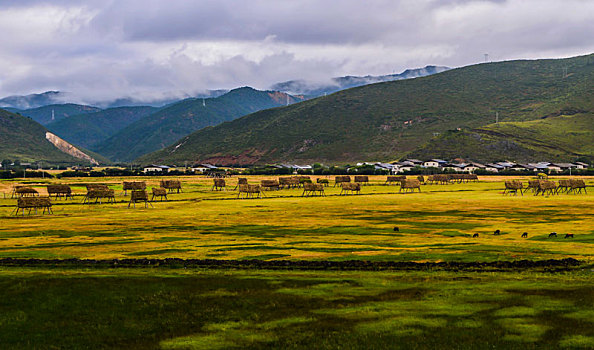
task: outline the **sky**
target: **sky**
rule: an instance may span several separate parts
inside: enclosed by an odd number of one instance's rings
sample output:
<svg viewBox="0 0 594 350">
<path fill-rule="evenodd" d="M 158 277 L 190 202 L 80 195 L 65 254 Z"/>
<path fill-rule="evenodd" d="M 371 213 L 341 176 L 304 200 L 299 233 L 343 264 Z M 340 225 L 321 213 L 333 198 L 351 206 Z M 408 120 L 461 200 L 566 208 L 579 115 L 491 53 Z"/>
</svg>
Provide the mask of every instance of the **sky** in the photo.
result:
<svg viewBox="0 0 594 350">
<path fill-rule="evenodd" d="M 265 89 L 276 83 L 294 79 L 324 82 L 333 77 L 348 75 L 384 75 L 429 65 L 456 67 L 484 62 L 486 53 L 490 61 L 570 57 L 594 52 L 594 1 L 586 0 L 301 0 L 199 0 L 96 0 L 80 1 L 0 0 L 0 97 L 36 93 L 52 90 L 68 92 L 72 102 L 92 102 L 123 98 L 133 98 L 146 101 L 195 95 L 209 89 L 230 89 L 243 86 Z"/>
</svg>

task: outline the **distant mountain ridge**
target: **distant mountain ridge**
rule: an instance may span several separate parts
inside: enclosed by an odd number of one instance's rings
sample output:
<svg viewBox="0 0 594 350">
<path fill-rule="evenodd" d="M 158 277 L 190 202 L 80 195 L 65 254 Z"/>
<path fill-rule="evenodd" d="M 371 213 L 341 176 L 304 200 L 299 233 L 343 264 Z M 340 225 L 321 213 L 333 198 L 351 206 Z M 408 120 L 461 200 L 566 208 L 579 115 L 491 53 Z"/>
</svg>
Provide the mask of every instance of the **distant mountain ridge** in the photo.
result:
<svg viewBox="0 0 594 350">
<path fill-rule="evenodd" d="M 323 95 L 350 88 L 376 83 L 414 78 L 426 76 L 442 72 L 450 69 L 449 67 L 429 65 L 423 68 L 408 69 L 401 73 L 378 76 L 348 76 L 332 78 L 330 84 L 310 82 L 303 80 L 293 80 L 275 84 L 270 89 L 272 90 L 281 91 L 293 94 L 304 95 L 314 97 Z"/>
<path fill-rule="evenodd" d="M 56 137 L 49 132 L 43 126 L 29 118 L 0 109 L 0 159 L 5 160 L 18 160 L 21 162 L 44 162 L 47 164 L 77 164 L 83 162 L 92 162 L 96 159 L 103 160 L 102 158 L 87 154 L 86 152 Z"/>
<path fill-rule="evenodd" d="M 187 99 L 165 107 L 150 115 L 131 124 L 106 140 L 89 148 L 115 161 L 130 161 L 147 153 L 152 152 L 169 145 L 194 131 L 210 126 L 217 125 L 256 111 L 301 102 L 301 98 L 274 91 L 260 91 L 247 87 L 232 90 L 226 94 L 216 98 L 194 99 Z"/>
<path fill-rule="evenodd" d="M 131 107 L 123 107 L 111 108 L 91 113 L 80 114 L 52 122 L 46 125 L 47 128 L 62 138 L 72 143 L 89 149 L 110 137 L 129 125 L 159 110 L 159 108 L 147 106 L 141 106 Z"/>
<path fill-rule="evenodd" d="M 400 158 L 447 134 L 451 130 L 472 130 L 486 127 L 494 122 L 497 113 L 499 122 L 526 122 L 563 115 L 568 111 L 579 111 L 579 117 L 556 120 L 554 125 L 534 124 L 546 135 L 548 130 L 564 130 L 574 133 L 584 127 L 572 127 L 567 124 L 583 125 L 594 120 L 594 83 L 594 58 L 593 54 L 568 59 L 524 60 L 479 64 L 451 70 L 425 77 L 373 84 L 345 90 L 290 106 L 257 112 L 217 126 L 200 130 L 177 141 L 172 146 L 137 159 L 143 163 L 210 162 L 221 165 L 242 165 L 281 162 L 309 163 L 318 162 L 343 163 L 365 160 L 386 161 Z M 532 156 L 536 155 L 546 147 L 561 160 L 572 160 L 580 156 L 594 156 L 594 138 L 584 138 L 582 134 L 571 137 L 572 142 L 556 142 L 564 134 L 555 132 L 547 142 L 524 144 L 533 149 Z M 453 148 L 456 153 L 466 153 L 465 145 L 461 143 Z M 515 133 L 526 138 L 532 128 L 524 128 Z M 492 132 L 498 132 L 504 140 L 507 134 L 498 128 Z M 430 146 L 423 154 L 428 157 L 432 151 Z M 476 161 L 484 160 L 475 151 Z M 483 148 L 488 154 L 489 145 Z"/>
</svg>

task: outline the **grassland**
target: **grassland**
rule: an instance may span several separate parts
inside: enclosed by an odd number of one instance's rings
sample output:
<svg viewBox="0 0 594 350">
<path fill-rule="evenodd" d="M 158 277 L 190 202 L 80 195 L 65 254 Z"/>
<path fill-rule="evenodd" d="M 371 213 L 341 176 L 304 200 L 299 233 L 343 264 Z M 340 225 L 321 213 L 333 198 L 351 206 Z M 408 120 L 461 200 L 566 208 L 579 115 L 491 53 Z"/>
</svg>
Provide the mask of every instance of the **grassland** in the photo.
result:
<svg viewBox="0 0 594 350">
<path fill-rule="evenodd" d="M 0 311 L 0 337 L 3 348 L 54 348 L 189 349 L 338 349 L 455 349 L 576 349 L 591 349 L 594 345 L 594 290 L 591 270 L 559 274 L 514 273 L 394 272 L 310 272 L 167 270 L 156 269 L 116 270 L 56 270 L 0 269 Z"/>
<path fill-rule="evenodd" d="M 10 215 L 15 205 L 15 199 L 0 199 L 0 210 L 3 223 L 0 229 L 0 257 L 113 259 L 131 257 L 217 259 L 296 259 L 410 261 L 485 261 L 562 258 L 570 257 L 594 262 L 594 215 L 592 190 L 586 195 L 532 196 L 502 196 L 503 184 L 500 178 L 487 178 L 479 183 L 423 186 L 421 193 L 398 194 L 398 187 L 380 185 L 384 177 L 371 178 L 376 185 L 364 186 L 361 195 L 339 196 L 339 188 L 326 188 L 327 197 L 303 198 L 301 189 L 267 191 L 263 199 L 238 201 L 236 191 L 211 192 L 212 180 L 196 176 L 184 178 L 184 193 L 169 195 L 170 201 L 153 203 L 154 208 L 126 209 L 128 197 L 123 197 L 120 178 L 72 179 L 71 184 L 93 181 L 111 183 L 118 193 L 116 205 L 81 205 L 82 197 L 72 201 L 54 201 L 54 216 L 15 217 Z M 575 239 L 548 239 L 548 233 L 574 233 Z M 6 193 L 16 182 L 2 182 Z M 158 185 L 158 179 L 148 178 L 148 186 Z M 72 187 L 81 195 L 85 192 L 84 187 Z M 256 184 L 262 177 L 252 177 L 250 181 Z M 497 228 L 503 233 L 497 237 L 492 234 Z M 520 239 L 522 232 L 528 232 L 528 239 Z M 234 187 L 236 180 L 231 178 L 230 182 Z M 471 238 L 477 232 L 480 238 Z M 400 232 L 393 232 L 396 225 Z"/>
<path fill-rule="evenodd" d="M 0 267 L 0 341 L 3 348 L 225 349 L 230 348 L 334 349 L 339 348 L 381 349 L 386 348 L 419 349 L 495 349 L 594 348 L 594 213 L 592 188 L 587 195 L 562 194 L 557 196 L 502 196 L 503 178 L 482 176 L 480 183 L 422 186 L 422 193 L 398 194 L 398 188 L 380 185 L 384 177 L 372 177 L 373 186 L 364 186 L 361 195 L 339 196 L 338 188 L 326 188 L 327 197 L 303 198 L 299 189 L 266 192 L 264 199 L 238 200 L 234 191 L 211 192 L 212 178 L 182 177 L 184 193 L 169 195 L 170 202 L 155 202 L 153 208 L 126 209 L 128 197 L 121 195 L 122 178 L 61 179 L 73 185 L 76 195 L 86 192 L 81 185 L 91 181 L 111 184 L 117 191 L 117 204 L 81 205 L 81 195 L 73 201 L 55 201 L 53 216 L 11 217 L 15 199 L 0 199 L 0 258 L 85 259 L 160 258 L 295 260 L 451 261 L 474 262 L 576 258 L 583 263 L 578 267 L 559 272 L 530 269 L 500 272 L 440 270 L 400 271 L 293 271 L 178 268 Z M 9 193 L 12 186 L 26 181 L 0 181 L 0 192 Z M 139 178 L 150 186 L 158 184 L 158 178 Z M 270 177 L 249 177 L 251 184 Z M 27 183 L 43 192 L 43 183 Z M 561 237 L 548 239 L 551 230 L 559 233 Z M 563 239 L 563 233 L 574 233 L 574 239 Z M 529 232 L 528 239 L 519 238 L 522 232 Z M 502 234 L 494 237 L 493 230 L 500 229 Z M 237 179 L 226 180 L 234 186 Z M 584 178 L 592 186 L 594 179 Z"/>
</svg>

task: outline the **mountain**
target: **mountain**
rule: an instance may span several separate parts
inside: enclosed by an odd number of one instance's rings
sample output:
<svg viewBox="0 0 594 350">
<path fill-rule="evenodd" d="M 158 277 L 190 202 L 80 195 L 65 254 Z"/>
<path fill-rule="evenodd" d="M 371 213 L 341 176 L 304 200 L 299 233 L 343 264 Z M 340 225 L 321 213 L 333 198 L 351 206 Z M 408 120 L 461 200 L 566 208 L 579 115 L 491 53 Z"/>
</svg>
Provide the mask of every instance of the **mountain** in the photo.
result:
<svg viewBox="0 0 594 350">
<path fill-rule="evenodd" d="M 147 153 L 152 152 L 168 145 L 192 132 L 208 126 L 215 125 L 260 110 L 297 102 L 301 99 L 283 93 L 271 91 L 260 91 L 247 87 L 233 90 L 217 98 L 201 99 L 188 99 L 166 107 L 149 116 L 130 125 L 108 139 L 90 148 L 114 161 L 129 161 Z"/>
<path fill-rule="evenodd" d="M 468 161 L 479 160 L 485 162 L 493 162 L 511 159 L 517 162 L 545 161 L 558 162 L 585 159 L 594 160 L 594 115 L 588 112 L 584 113 L 566 110 L 560 115 L 551 116 L 546 118 L 520 122 L 504 122 L 491 124 L 471 130 L 451 131 L 437 137 L 411 153 L 406 157 L 425 159 L 437 158 L 448 159 L 461 158 Z"/>
<path fill-rule="evenodd" d="M 286 107 L 257 112 L 227 123 L 197 131 L 162 150 L 143 157 L 138 161 L 173 163 L 184 161 L 197 161 L 221 164 L 248 164 L 272 162 L 325 162 L 342 163 L 365 160 L 392 160 L 408 154 L 452 130 L 471 130 L 493 124 L 497 113 L 499 122 L 523 122 L 564 115 L 568 111 L 578 111 L 590 122 L 594 116 L 594 54 L 575 58 L 552 60 L 524 60 L 481 64 L 450 70 L 426 77 L 367 85 L 346 90 Z M 590 138 L 586 143 L 591 146 L 594 139 Z"/>
<path fill-rule="evenodd" d="M 140 106 L 138 107 L 125 107 L 111 108 L 92 113 L 82 114 L 72 116 L 47 124 L 46 127 L 55 134 L 68 141 L 86 148 L 90 148 L 112 136 L 129 125 L 157 111 L 158 107 Z"/>
<path fill-rule="evenodd" d="M 75 115 L 86 113 L 92 113 L 102 111 L 99 108 L 86 105 L 73 104 L 69 103 L 67 104 L 55 104 L 29 109 L 18 111 L 19 114 L 29 117 L 43 125 L 47 125 L 53 121 L 57 121 Z"/>
<path fill-rule="evenodd" d="M 55 136 L 42 126 L 29 118 L 0 109 L 0 159 L 18 160 L 22 162 L 37 162 L 42 161 L 48 164 L 75 164 L 83 162 L 88 163 L 92 163 L 96 162 L 95 157 Z"/>
<path fill-rule="evenodd" d="M 0 99 L 0 108 L 9 107 L 23 110 L 24 109 L 30 109 L 52 104 L 57 104 L 64 100 L 64 94 L 58 91 L 49 91 L 39 94 L 32 94 L 24 96 L 10 96 Z"/>
<path fill-rule="evenodd" d="M 414 78 L 426 76 L 446 71 L 451 68 L 440 66 L 427 66 L 423 68 L 413 69 L 408 69 L 399 74 L 395 74 L 378 76 L 349 76 L 332 78 L 330 83 L 320 83 L 310 82 L 303 80 L 293 80 L 275 84 L 270 90 L 281 91 L 292 94 L 303 95 L 314 97 L 325 95 L 349 88 L 361 86 L 376 83 Z"/>
</svg>

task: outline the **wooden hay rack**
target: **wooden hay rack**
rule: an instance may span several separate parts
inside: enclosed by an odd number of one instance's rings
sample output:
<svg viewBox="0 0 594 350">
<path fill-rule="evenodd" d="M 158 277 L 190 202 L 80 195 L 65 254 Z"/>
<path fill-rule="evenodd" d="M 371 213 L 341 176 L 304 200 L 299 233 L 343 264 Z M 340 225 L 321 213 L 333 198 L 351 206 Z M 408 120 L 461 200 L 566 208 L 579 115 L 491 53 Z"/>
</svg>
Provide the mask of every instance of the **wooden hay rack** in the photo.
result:
<svg viewBox="0 0 594 350">
<path fill-rule="evenodd" d="M 545 195 L 550 194 L 548 195 L 553 195 L 557 193 L 557 186 L 555 182 L 553 181 L 543 180 L 539 180 L 539 184 L 535 194 L 537 196 L 540 194 Z"/>
<path fill-rule="evenodd" d="M 505 195 L 512 194 L 512 193 L 517 196 L 518 192 L 518 190 L 521 195 L 523 195 L 522 188 L 523 190 L 523 185 L 521 181 L 516 180 L 513 180 L 509 181 L 505 181 L 505 188 L 503 194 Z"/>
<path fill-rule="evenodd" d="M 235 186 L 233 190 L 239 189 L 237 188 L 241 185 L 247 185 L 248 183 L 248 179 L 246 178 L 238 178 L 238 182 L 236 186 Z"/>
<path fill-rule="evenodd" d="M 72 191 L 69 185 L 63 184 L 55 184 L 53 185 L 47 185 L 47 190 L 49 197 L 54 196 L 55 196 L 55 200 L 63 197 L 66 199 L 71 198 L 69 199 L 73 199 L 72 192 Z"/>
<path fill-rule="evenodd" d="M 321 196 L 325 196 L 324 188 L 324 184 L 312 183 L 304 183 L 303 186 L 304 191 L 303 192 L 302 197 L 314 196 L 318 195 Z"/>
<path fill-rule="evenodd" d="M 262 190 L 280 190 L 280 185 L 278 180 L 261 180 L 261 186 Z"/>
<path fill-rule="evenodd" d="M 300 184 L 300 182 L 299 177 L 294 176 L 292 177 L 279 177 L 278 182 L 279 180 L 279 185 L 281 189 L 287 188 L 288 189 L 294 188 L 298 188 Z"/>
<path fill-rule="evenodd" d="M 418 177 L 417 175 L 417 181 L 418 179 L 420 183 L 424 185 L 425 183 L 425 179 L 423 175 L 419 175 Z"/>
<path fill-rule="evenodd" d="M 397 175 L 395 176 L 387 176 L 386 182 L 384 184 L 389 186 L 390 185 L 394 184 L 395 185 L 400 185 L 401 181 L 405 180 L 407 176 L 403 175 Z"/>
<path fill-rule="evenodd" d="M 571 180 L 565 179 L 561 179 L 558 181 L 557 192 L 558 193 L 567 193 L 571 191 L 572 190 L 571 185 Z"/>
<path fill-rule="evenodd" d="M 366 175 L 355 175 L 354 177 L 354 181 L 355 183 L 359 183 L 362 185 L 369 184 L 369 177 Z"/>
<path fill-rule="evenodd" d="M 167 193 L 167 189 L 163 188 L 159 188 L 153 187 L 152 190 L 152 194 L 151 201 L 154 201 L 155 197 L 160 197 L 160 201 L 163 201 L 164 198 L 166 202 L 167 200 L 168 202 Z"/>
<path fill-rule="evenodd" d="M 585 181 L 582 179 L 571 179 L 570 182 L 571 189 L 569 190 L 575 194 L 580 194 L 583 190 L 585 195 L 587 192 Z"/>
<path fill-rule="evenodd" d="M 258 184 L 243 184 L 239 185 L 239 191 L 237 199 L 238 198 L 246 198 L 244 199 L 253 198 L 261 198 L 263 195 L 262 187 Z"/>
<path fill-rule="evenodd" d="M 51 214 L 53 213 L 51 209 L 52 205 L 50 197 L 20 197 L 17 201 L 17 207 L 12 211 L 16 217 L 19 213 L 20 210 L 24 217 L 25 210 L 28 210 L 28 214 L 29 216 L 34 209 L 35 215 L 37 215 L 38 209 L 43 209 L 42 215 L 46 213 Z"/>
<path fill-rule="evenodd" d="M 415 189 L 418 189 L 419 192 L 421 192 L 421 184 L 419 180 L 417 179 L 406 179 L 401 182 L 401 186 L 399 192 L 399 193 L 404 191 L 405 193 L 408 192 L 414 192 Z"/>
<path fill-rule="evenodd" d="M 328 187 L 329 185 L 329 180 L 324 178 L 317 178 L 316 182 L 323 185 L 324 187 Z"/>
<path fill-rule="evenodd" d="M 177 192 L 178 193 L 183 192 L 182 189 L 181 181 L 179 180 L 161 180 L 160 183 L 160 187 L 167 189 L 169 193 Z"/>
<path fill-rule="evenodd" d="M 93 202 L 102 204 L 103 199 L 107 199 L 107 203 L 115 203 L 115 192 L 113 189 L 109 189 L 107 185 L 103 184 L 90 184 L 86 186 L 87 188 L 87 192 L 83 200 L 83 204 L 91 204 L 92 200 L 96 200 Z"/>
<path fill-rule="evenodd" d="M 135 204 L 138 203 L 143 202 L 146 208 L 148 208 L 149 204 L 153 208 L 152 203 L 149 202 L 148 197 L 146 190 L 132 190 L 131 193 L 130 200 L 128 204 L 129 209 L 131 204 L 135 209 Z"/>
<path fill-rule="evenodd" d="M 127 196 L 127 192 L 128 190 L 132 191 L 139 190 L 146 190 L 146 182 L 142 181 L 125 181 L 124 180 L 123 185 L 124 196 Z"/>
<path fill-rule="evenodd" d="M 31 187 L 27 186 L 15 186 L 12 191 L 11 198 L 32 197 L 39 196 L 39 195 L 38 191 Z"/>
<path fill-rule="evenodd" d="M 340 195 L 346 195 L 350 192 L 352 194 L 360 194 L 361 188 L 361 184 L 359 183 L 355 183 L 345 182 L 341 184 L 341 190 Z"/>
<path fill-rule="evenodd" d="M 336 185 L 341 185 L 344 183 L 350 183 L 351 181 L 351 177 L 348 175 L 338 175 L 340 176 L 335 176 L 335 180 L 334 187 L 338 186 Z"/>
<path fill-rule="evenodd" d="M 211 189 L 211 191 L 221 191 L 225 190 L 226 192 L 226 184 L 225 179 L 221 178 L 213 178 L 213 185 Z"/>
</svg>

